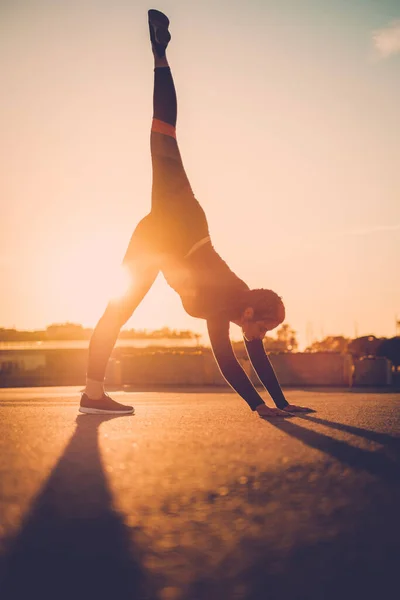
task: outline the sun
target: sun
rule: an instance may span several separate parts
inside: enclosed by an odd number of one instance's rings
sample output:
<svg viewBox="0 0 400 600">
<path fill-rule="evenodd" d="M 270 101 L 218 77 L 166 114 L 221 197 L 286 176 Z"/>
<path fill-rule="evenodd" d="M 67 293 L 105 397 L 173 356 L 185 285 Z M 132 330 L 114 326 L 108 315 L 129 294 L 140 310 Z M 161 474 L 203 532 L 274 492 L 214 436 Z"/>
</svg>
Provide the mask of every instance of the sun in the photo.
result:
<svg viewBox="0 0 400 600">
<path fill-rule="evenodd" d="M 117 300 L 121 298 L 127 294 L 129 290 L 133 283 L 133 276 L 132 272 L 128 270 L 126 266 L 120 265 L 118 267 L 110 270 L 109 279 L 109 283 L 110 299 Z"/>
<path fill-rule="evenodd" d="M 134 275 L 125 267 L 121 265 L 123 255 L 118 243 L 113 244 L 111 239 L 104 245 L 104 239 L 95 239 L 88 236 L 86 240 L 74 241 L 71 247 L 60 249 L 52 258 L 51 270 L 47 282 L 43 282 L 54 305 L 57 305 L 59 313 L 63 315 L 66 321 L 75 321 L 91 327 L 95 324 L 109 302 L 120 298 L 127 293 L 133 283 Z"/>
</svg>

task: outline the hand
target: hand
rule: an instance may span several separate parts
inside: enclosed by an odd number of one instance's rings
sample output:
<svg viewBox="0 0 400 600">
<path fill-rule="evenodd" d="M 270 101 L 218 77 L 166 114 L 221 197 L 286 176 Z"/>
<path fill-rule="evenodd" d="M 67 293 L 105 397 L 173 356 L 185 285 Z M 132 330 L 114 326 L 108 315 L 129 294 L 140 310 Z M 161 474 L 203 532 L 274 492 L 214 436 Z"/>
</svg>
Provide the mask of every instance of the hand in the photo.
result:
<svg viewBox="0 0 400 600">
<path fill-rule="evenodd" d="M 260 417 L 265 418 L 277 418 L 282 417 L 286 418 L 292 416 L 289 411 L 283 410 L 276 408 L 270 408 L 264 404 L 260 404 L 256 409 Z"/>
<path fill-rule="evenodd" d="M 290 404 L 283 409 L 283 410 L 289 413 L 309 413 L 316 412 L 314 409 L 295 405 L 290 405 Z"/>
</svg>

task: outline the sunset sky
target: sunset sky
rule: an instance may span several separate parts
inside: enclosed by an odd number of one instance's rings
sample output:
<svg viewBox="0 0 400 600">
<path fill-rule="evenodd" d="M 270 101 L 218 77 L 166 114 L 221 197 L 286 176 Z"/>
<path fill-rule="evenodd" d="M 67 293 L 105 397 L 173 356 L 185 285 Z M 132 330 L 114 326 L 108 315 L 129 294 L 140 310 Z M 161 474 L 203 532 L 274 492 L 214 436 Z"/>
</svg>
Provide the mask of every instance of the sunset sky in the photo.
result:
<svg viewBox="0 0 400 600">
<path fill-rule="evenodd" d="M 178 137 L 184 163 L 196 195 L 207 213 L 214 246 L 234 271 L 252 287 L 272 288 L 285 299 L 288 323 L 296 330 L 302 345 L 328 334 L 394 336 L 396 315 L 400 316 L 400 0 L 190 0 L 172 0 L 153 5 L 137 0 L 0 0 L 0 282 L 0 327 L 38 329 L 55 322 L 71 321 L 94 327 L 107 302 L 112 275 L 117 269 L 137 221 L 149 211 L 151 178 L 149 132 L 152 110 L 153 61 L 148 39 L 147 8 L 158 8 L 170 16 L 172 40 L 168 54 L 179 96 Z M 128 323 L 128 327 L 153 329 L 163 326 L 205 332 L 204 322 L 185 315 L 178 297 L 160 276 L 150 294 Z"/>
</svg>

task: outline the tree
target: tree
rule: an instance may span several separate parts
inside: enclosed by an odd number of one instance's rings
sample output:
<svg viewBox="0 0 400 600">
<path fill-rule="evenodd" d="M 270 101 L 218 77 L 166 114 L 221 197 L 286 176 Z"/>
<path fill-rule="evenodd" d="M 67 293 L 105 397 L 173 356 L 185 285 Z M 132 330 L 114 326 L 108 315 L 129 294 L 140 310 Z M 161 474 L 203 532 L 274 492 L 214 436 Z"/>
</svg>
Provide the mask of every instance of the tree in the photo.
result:
<svg viewBox="0 0 400 600">
<path fill-rule="evenodd" d="M 288 324 L 284 324 L 276 331 L 276 338 L 269 336 L 265 336 L 263 339 L 264 348 L 266 352 L 291 352 L 297 350 L 298 344 L 296 337 L 296 332 Z M 244 343 L 241 341 L 231 343 L 238 358 L 247 358 Z"/>
<path fill-rule="evenodd" d="M 349 342 L 348 347 L 348 352 L 357 358 L 372 356 L 372 357 L 377 356 L 377 352 L 379 347 L 382 342 L 382 339 L 379 339 L 372 335 L 370 336 L 365 336 L 354 339 Z"/>
<path fill-rule="evenodd" d="M 280 328 L 277 331 L 277 341 L 281 343 L 283 347 L 281 351 L 296 351 L 298 347 L 298 343 L 296 337 L 296 331 L 291 328 L 289 324 L 282 324 Z"/>
<path fill-rule="evenodd" d="M 271 352 L 291 352 L 297 350 L 298 344 L 296 337 L 296 332 L 291 328 L 289 324 L 282 324 L 280 328 L 276 331 L 276 338 L 274 338 L 267 336 L 264 338 L 263 342 L 265 350 Z"/>
<path fill-rule="evenodd" d="M 311 345 L 306 348 L 305 352 L 327 352 L 346 353 L 350 339 L 343 336 L 327 336 L 322 340 L 318 341 L 314 341 Z"/>
<path fill-rule="evenodd" d="M 377 355 L 380 356 L 385 357 L 392 362 L 392 363 L 397 369 L 400 365 L 400 336 L 394 336 L 396 337 L 381 340 L 379 346 L 377 350 Z"/>
</svg>

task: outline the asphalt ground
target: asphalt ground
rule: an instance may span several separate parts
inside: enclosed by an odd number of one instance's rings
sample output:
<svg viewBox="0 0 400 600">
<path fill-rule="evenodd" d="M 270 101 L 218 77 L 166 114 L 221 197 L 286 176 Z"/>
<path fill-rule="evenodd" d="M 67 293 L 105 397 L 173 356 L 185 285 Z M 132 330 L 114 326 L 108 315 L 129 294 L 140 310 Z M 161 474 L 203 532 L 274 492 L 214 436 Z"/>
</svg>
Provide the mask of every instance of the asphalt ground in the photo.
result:
<svg viewBox="0 0 400 600">
<path fill-rule="evenodd" d="M 0 390 L 0 596 L 2 600 L 30 599 L 207 600 L 321 600 L 396 597 L 400 586 L 400 394 L 338 391 L 288 390 L 288 402 L 313 406 L 317 413 L 285 420 L 263 421 L 233 393 L 208 390 L 165 392 L 115 393 L 115 399 L 136 405 L 136 416 L 104 417 L 78 414 L 78 388 Z"/>
</svg>

